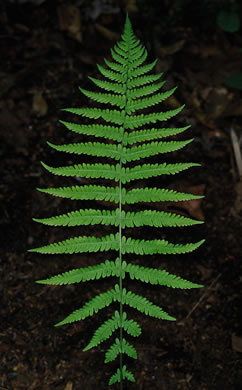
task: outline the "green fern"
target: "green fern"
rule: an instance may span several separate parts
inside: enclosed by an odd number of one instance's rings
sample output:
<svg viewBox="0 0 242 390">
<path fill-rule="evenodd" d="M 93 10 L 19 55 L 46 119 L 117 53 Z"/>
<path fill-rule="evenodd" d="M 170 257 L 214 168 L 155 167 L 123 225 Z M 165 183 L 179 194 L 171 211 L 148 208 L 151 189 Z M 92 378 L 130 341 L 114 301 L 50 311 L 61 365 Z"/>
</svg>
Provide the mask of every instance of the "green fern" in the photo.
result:
<svg viewBox="0 0 242 390">
<path fill-rule="evenodd" d="M 42 163 L 47 170 L 56 175 L 100 179 L 100 185 L 88 184 L 79 186 L 52 188 L 38 190 L 51 195 L 76 200 L 99 200 L 113 203 L 117 205 L 115 210 L 99 209 L 81 209 L 52 217 L 34 220 L 46 225 L 59 226 L 102 225 L 113 226 L 116 232 L 101 237 L 89 236 L 78 236 L 31 250 L 39 253 L 52 254 L 93 252 L 114 250 L 118 252 L 117 260 L 108 260 L 89 267 L 71 270 L 36 282 L 41 284 L 60 285 L 79 283 L 109 277 L 118 277 L 118 284 L 94 297 L 57 324 L 56 326 L 82 320 L 115 302 L 119 302 L 119 311 L 115 311 L 113 316 L 98 327 L 84 351 L 88 350 L 109 339 L 113 334 L 119 331 L 119 336 L 106 352 L 105 359 L 106 364 L 120 356 L 120 366 L 109 380 L 109 385 L 119 382 L 122 390 L 124 379 L 135 382 L 133 374 L 123 364 L 123 353 L 136 360 L 137 354 L 135 347 L 124 338 L 124 332 L 133 337 L 140 336 L 141 329 L 137 322 L 128 318 L 123 305 L 128 306 L 152 317 L 171 321 L 175 319 L 158 306 L 144 297 L 124 288 L 123 284 L 126 277 L 150 284 L 182 289 L 199 288 L 201 285 L 185 280 L 166 271 L 132 264 L 125 261 L 125 253 L 131 253 L 139 255 L 188 253 L 199 247 L 204 240 L 195 243 L 175 244 L 162 239 L 140 240 L 124 235 L 124 229 L 144 226 L 161 227 L 191 226 L 203 222 L 179 215 L 162 211 L 145 210 L 134 212 L 126 211 L 125 206 L 146 202 L 178 202 L 200 198 L 193 195 L 160 188 L 150 187 L 132 189 L 125 185 L 130 182 L 162 175 L 173 175 L 200 164 L 190 163 L 142 163 L 138 165 L 133 163 L 149 157 L 175 151 L 186 146 L 191 141 L 162 140 L 186 131 L 190 126 L 178 128 L 163 127 L 144 129 L 143 126 L 166 121 L 179 113 L 183 107 L 163 112 L 141 113 L 136 112 L 159 104 L 174 93 L 176 88 L 163 92 L 157 93 L 164 84 L 160 79 L 163 74 L 146 74 L 154 68 L 156 61 L 150 64 L 144 64 L 148 53 L 133 34 L 130 21 L 127 15 L 121 42 L 116 44 L 111 52 L 113 62 L 105 60 L 107 69 L 99 65 L 98 68 L 104 79 L 90 78 L 97 87 L 102 88 L 103 92 L 93 92 L 79 88 L 85 96 L 110 108 L 69 108 L 64 110 L 86 118 L 99 120 L 98 124 L 79 124 L 60 121 L 69 130 L 79 134 L 101 138 L 109 142 L 89 142 L 60 145 L 47 144 L 53 149 L 68 153 L 111 158 L 111 163 L 86 163 L 55 168 Z M 101 178 L 114 181 L 112 186 L 101 185 Z M 127 163 L 133 164 L 129 167 Z"/>
</svg>

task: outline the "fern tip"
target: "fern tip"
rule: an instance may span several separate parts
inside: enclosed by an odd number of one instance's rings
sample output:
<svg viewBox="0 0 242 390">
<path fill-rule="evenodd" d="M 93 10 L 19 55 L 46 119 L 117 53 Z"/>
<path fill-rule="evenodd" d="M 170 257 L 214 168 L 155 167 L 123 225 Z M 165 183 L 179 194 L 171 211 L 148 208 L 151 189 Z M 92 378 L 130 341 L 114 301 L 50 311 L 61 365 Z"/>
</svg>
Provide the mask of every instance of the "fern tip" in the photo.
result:
<svg viewBox="0 0 242 390">
<path fill-rule="evenodd" d="M 40 284 L 46 284 L 45 280 L 39 280 L 35 281 L 35 283 Z"/>
</svg>

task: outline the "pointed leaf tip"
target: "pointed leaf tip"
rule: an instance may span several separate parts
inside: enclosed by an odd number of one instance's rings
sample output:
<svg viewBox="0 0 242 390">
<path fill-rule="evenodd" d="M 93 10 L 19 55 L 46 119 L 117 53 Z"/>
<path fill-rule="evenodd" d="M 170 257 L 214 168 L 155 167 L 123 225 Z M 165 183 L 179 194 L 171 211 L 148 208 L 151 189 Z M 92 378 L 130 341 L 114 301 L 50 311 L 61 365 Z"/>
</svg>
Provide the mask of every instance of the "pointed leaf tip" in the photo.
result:
<svg viewBox="0 0 242 390">
<path fill-rule="evenodd" d="M 124 29 L 125 31 L 128 27 L 128 29 L 132 29 L 132 27 L 131 22 L 128 15 L 128 11 L 126 14 L 125 26 Z"/>
</svg>

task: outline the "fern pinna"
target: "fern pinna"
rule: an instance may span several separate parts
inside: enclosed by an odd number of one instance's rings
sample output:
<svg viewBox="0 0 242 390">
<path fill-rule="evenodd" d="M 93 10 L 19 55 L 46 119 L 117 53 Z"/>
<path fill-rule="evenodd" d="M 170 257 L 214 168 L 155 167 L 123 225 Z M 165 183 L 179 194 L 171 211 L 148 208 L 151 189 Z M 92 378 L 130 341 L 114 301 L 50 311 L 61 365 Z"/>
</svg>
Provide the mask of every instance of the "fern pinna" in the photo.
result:
<svg viewBox="0 0 242 390">
<path fill-rule="evenodd" d="M 172 321 L 176 319 L 166 313 L 163 309 L 147 299 L 124 287 L 124 280 L 127 275 L 131 278 L 142 282 L 183 289 L 197 288 L 202 286 L 183 279 L 164 270 L 160 270 L 128 263 L 125 255 L 175 254 L 191 252 L 200 246 L 204 240 L 195 243 L 175 244 L 162 239 L 140 240 L 124 235 L 125 228 L 148 226 L 159 227 L 190 226 L 201 222 L 179 215 L 160 211 L 148 210 L 128 212 L 126 205 L 134 205 L 140 202 L 171 202 L 190 200 L 199 197 L 163 188 L 150 187 L 129 189 L 130 182 L 162 175 L 173 175 L 200 164 L 190 163 L 133 164 L 133 162 L 163 153 L 175 151 L 185 146 L 191 141 L 160 140 L 183 132 L 190 126 L 175 128 L 165 128 L 161 127 L 144 129 L 143 126 L 168 120 L 180 112 L 183 107 L 163 112 L 139 113 L 135 112 L 159 104 L 174 93 L 175 88 L 164 92 L 158 92 L 165 82 L 160 80 L 162 74 L 147 74 L 155 67 L 156 61 L 144 65 L 148 53 L 134 34 L 130 21 L 127 15 L 121 41 L 116 44 L 111 52 L 113 61 L 104 60 L 107 67 L 97 66 L 104 79 L 90 78 L 94 84 L 108 92 L 93 92 L 80 88 L 82 93 L 92 100 L 109 106 L 109 108 L 69 108 L 64 110 L 83 117 L 100 120 L 95 124 L 79 124 L 61 121 L 67 129 L 79 134 L 105 138 L 108 142 L 90 142 L 60 145 L 49 144 L 54 150 L 70 153 L 110 158 L 114 163 L 86 163 L 55 168 L 42 164 L 49 172 L 58 175 L 111 180 L 111 186 L 83 184 L 79 186 L 39 189 L 43 192 L 55 196 L 78 200 L 100 200 L 116 204 L 116 210 L 94 209 L 82 209 L 53 217 L 33 220 L 41 223 L 54 226 L 113 225 L 116 233 L 100 237 L 90 236 L 79 236 L 31 250 L 44 254 L 66 254 L 115 250 L 117 257 L 86 268 L 74 269 L 38 282 L 53 285 L 72 284 L 112 276 L 118 278 L 118 282 L 109 290 L 101 293 L 59 322 L 57 326 L 84 319 L 115 302 L 119 302 L 119 311 L 114 311 L 113 316 L 98 327 L 89 343 L 83 350 L 87 351 L 111 337 L 119 329 L 119 336 L 106 352 L 105 359 L 106 364 L 119 356 L 119 367 L 109 380 L 110 385 L 119 382 L 122 390 L 124 380 L 135 381 L 134 376 L 123 363 L 123 353 L 136 360 L 137 354 L 135 347 L 125 339 L 125 334 L 135 337 L 141 335 L 141 328 L 135 320 L 129 318 L 123 307 L 130 306 L 145 314 L 159 319 Z"/>
</svg>

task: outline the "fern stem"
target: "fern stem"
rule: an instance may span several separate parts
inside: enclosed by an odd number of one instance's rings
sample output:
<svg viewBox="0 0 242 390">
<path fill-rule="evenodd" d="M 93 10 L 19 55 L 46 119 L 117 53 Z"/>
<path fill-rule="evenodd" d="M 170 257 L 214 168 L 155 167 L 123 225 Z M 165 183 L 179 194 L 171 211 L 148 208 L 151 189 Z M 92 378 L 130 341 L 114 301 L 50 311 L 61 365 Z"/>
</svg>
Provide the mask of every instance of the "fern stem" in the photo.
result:
<svg viewBox="0 0 242 390">
<path fill-rule="evenodd" d="M 119 235 L 120 243 L 119 247 L 120 267 L 119 285 L 120 291 L 120 318 L 121 322 L 120 331 L 120 345 L 121 349 L 120 354 L 120 390 L 123 390 L 123 355 L 122 351 L 123 347 L 123 325 L 122 327 L 123 319 L 123 285 L 122 280 L 125 276 L 123 275 L 122 266 L 122 225 L 121 221 L 122 215 L 122 159 L 123 143 L 125 128 L 125 118 L 127 114 L 127 105 L 128 99 L 127 92 L 128 88 L 127 86 L 129 75 L 129 66 L 130 60 L 129 62 L 130 48 L 130 42 L 128 42 L 128 52 L 126 69 L 125 92 L 124 120 L 122 130 L 121 150 L 120 157 L 120 166 L 119 189 L 119 222 L 120 220 L 119 227 Z M 128 16 L 126 22 L 126 24 L 128 20 Z"/>
<path fill-rule="evenodd" d="M 119 233 L 120 243 L 119 250 L 120 264 L 120 268 L 119 285 L 121 298 L 120 301 L 120 318 L 121 322 L 120 331 L 120 344 L 121 348 L 120 357 L 120 390 L 123 390 L 123 373 L 122 375 L 123 361 L 122 347 L 123 339 L 123 330 L 122 325 L 123 317 L 123 313 L 122 292 L 122 227 L 120 222 L 119 227 Z M 122 204 L 122 194 L 121 196 L 122 190 L 122 188 L 121 177 L 119 182 L 120 198 L 119 208 L 120 216 L 120 220 L 121 222 Z M 120 170 L 121 170 L 122 164 L 121 162 L 120 166 Z"/>
</svg>

